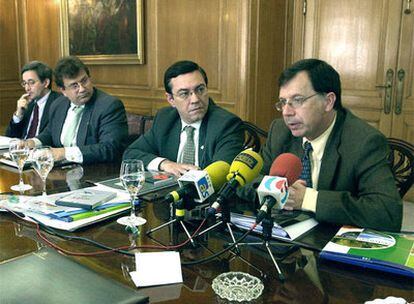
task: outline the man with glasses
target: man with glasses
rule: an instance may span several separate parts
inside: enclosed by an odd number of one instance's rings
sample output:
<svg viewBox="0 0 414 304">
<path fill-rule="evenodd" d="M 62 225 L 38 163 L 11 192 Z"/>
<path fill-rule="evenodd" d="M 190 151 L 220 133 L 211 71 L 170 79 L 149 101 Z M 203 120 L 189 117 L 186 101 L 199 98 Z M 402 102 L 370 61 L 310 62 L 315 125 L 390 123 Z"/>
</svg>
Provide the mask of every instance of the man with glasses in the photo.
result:
<svg viewBox="0 0 414 304">
<path fill-rule="evenodd" d="M 267 141 L 261 153 L 264 159 L 263 175 L 268 174 L 273 161 L 281 153 L 293 153 L 302 159 L 303 170 L 299 180 L 289 187 L 289 198 L 284 208 L 305 210 L 315 213 L 316 220 L 344 225 L 348 224 L 375 229 L 400 231 L 402 219 L 402 204 L 394 179 L 387 161 L 388 147 L 386 138 L 377 130 L 341 106 L 341 87 L 339 73 L 325 62 L 317 59 L 307 59 L 297 62 L 283 72 L 279 79 L 279 99 L 276 103 L 276 109 L 282 113 L 283 119 L 277 119 L 272 122 Z M 240 196 L 254 201 L 255 193 L 254 188 L 258 186 L 259 179 L 248 188 L 240 190 Z"/>
<path fill-rule="evenodd" d="M 240 130 L 241 124 L 240 118 L 217 106 L 208 95 L 208 79 L 204 70 L 197 64 L 191 61 L 180 61 L 175 63 L 167 69 L 164 75 L 164 84 L 167 100 L 171 106 L 160 110 L 156 115 L 151 129 L 131 144 L 124 154 L 124 159 L 131 158 L 141 159 L 148 170 L 160 170 L 172 173 L 179 176 L 191 169 L 203 168 L 215 161 L 222 160 L 231 163 L 234 157 L 241 151 L 244 137 Z"/>
<path fill-rule="evenodd" d="M 124 107 L 120 100 L 94 87 L 90 75 L 88 67 L 74 55 L 59 60 L 55 69 L 55 81 L 64 96 L 59 98 L 49 110 L 49 123 L 46 129 L 33 139 L 29 140 L 31 147 L 43 145 L 51 146 L 55 161 L 60 161 L 64 160 L 79 163 L 111 162 L 119 160 L 125 148 L 128 134 L 126 115 Z"/>
<path fill-rule="evenodd" d="M 52 70 L 45 63 L 38 61 L 32 61 L 23 66 L 21 72 L 22 80 L 21 84 L 25 91 L 24 93 L 17 102 L 16 112 L 14 113 L 6 131 L 6 136 L 25 139 L 34 137 L 44 130 L 48 123 L 48 112 L 51 105 L 60 94 L 51 90 L 52 84 Z"/>
</svg>

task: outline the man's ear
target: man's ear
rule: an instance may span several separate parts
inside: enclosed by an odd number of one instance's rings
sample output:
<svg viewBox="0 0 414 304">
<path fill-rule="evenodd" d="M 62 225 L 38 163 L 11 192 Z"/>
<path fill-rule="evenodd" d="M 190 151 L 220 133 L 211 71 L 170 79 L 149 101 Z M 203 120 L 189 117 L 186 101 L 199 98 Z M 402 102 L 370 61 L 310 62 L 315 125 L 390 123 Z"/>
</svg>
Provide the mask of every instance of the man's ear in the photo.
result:
<svg viewBox="0 0 414 304">
<path fill-rule="evenodd" d="M 46 78 L 43 83 L 44 83 L 45 88 L 48 88 L 50 83 L 50 79 Z"/>
<path fill-rule="evenodd" d="M 67 97 L 67 95 L 65 89 L 66 88 L 59 87 L 60 92 L 65 96 Z"/>
<path fill-rule="evenodd" d="M 165 93 L 168 103 L 173 107 L 175 107 L 175 101 L 173 95 L 169 93 Z"/>
<path fill-rule="evenodd" d="M 329 112 L 330 111 L 333 109 L 336 101 L 336 97 L 335 93 L 331 92 L 328 92 L 326 96 L 326 100 L 325 111 Z"/>
</svg>

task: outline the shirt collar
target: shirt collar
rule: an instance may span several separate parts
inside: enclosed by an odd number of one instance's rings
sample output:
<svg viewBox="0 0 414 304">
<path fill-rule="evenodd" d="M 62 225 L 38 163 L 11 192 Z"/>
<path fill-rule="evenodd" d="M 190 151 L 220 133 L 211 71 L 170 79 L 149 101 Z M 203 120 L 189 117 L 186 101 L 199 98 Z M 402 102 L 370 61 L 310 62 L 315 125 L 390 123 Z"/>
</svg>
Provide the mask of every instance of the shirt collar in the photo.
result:
<svg viewBox="0 0 414 304">
<path fill-rule="evenodd" d="M 181 132 L 183 131 L 186 126 L 191 126 L 196 130 L 194 131 L 198 131 L 200 129 L 202 121 L 201 120 L 197 122 L 190 124 L 185 123 L 182 119 L 181 122 Z"/>
<path fill-rule="evenodd" d="M 51 92 L 50 89 L 47 94 L 46 94 L 35 102 L 39 105 L 38 106 L 44 105 L 42 104 L 46 103 L 47 100 Z"/>
<path fill-rule="evenodd" d="M 303 140 L 302 144 L 304 144 L 307 140 L 311 143 L 313 151 L 312 154 L 313 155 L 320 160 L 321 160 L 327 143 L 329 137 L 332 131 L 336 121 L 337 115 L 335 111 L 335 115 L 333 120 L 329 127 L 323 132 L 320 136 L 313 140 L 308 140 L 308 139 L 304 137 Z"/>
</svg>

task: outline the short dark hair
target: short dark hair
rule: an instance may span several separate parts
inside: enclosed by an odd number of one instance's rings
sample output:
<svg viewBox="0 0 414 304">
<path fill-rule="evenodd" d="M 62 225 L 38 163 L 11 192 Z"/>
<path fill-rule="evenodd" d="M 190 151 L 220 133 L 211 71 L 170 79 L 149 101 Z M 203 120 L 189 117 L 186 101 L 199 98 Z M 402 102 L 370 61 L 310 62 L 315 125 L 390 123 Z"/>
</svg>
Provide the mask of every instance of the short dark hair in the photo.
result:
<svg viewBox="0 0 414 304">
<path fill-rule="evenodd" d="M 64 88 L 63 78 L 74 78 L 79 75 L 79 74 L 83 69 L 89 77 L 90 76 L 89 69 L 80 59 L 75 56 L 68 56 L 62 58 L 57 62 L 54 73 L 55 75 L 55 82 L 58 87 Z"/>
<path fill-rule="evenodd" d="M 324 61 L 317 59 L 304 59 L 299 61 L 298 61 L 288 68 L 283 71 L 279 78 L 279 87 L 281 87 L 295 77 L 298 73 L 303 71 L 307 72 L 314 90 L 318 93 L 327 93 L 332 92 L 336 94 L 336 99 L 334 109 L 338 110 L 342 108 L 341 97 L 341 84 L 340 77 L 337 71 L 330 65 Z"/>
<path fill-rule="evenodd" d="M 40 61 L 31 61 L 23 66 L 21 70 L 21 76 L 24 73 L 28 71 L 32 71 L 36 72 L 37 75 L 41 82 L 43 82 L 47 79 L 51 80 L 47 88 L 51 89 L 52 85 L 52 77 L 53 72 L 51 68 L 47 65 L 44 63 Z"/>
<path fill-rule="evenodd" d="M 194 71 L 199 71 L 201 74 L 204 80 L 206 85 L 208 85 L 208 79 L 206 73 L 202 67 L 201 67 L 196 63 L 191 61 L 185 60 L 183 61 L 179 61 L 170 66 L 166 71 L 164 75 L 164 83 L 165 91 L 170 94 L 172 94 L 172 89 L 170 85 L 170 81 L 171 79 L 184 74 L 190 73 Z"/>
</svg>

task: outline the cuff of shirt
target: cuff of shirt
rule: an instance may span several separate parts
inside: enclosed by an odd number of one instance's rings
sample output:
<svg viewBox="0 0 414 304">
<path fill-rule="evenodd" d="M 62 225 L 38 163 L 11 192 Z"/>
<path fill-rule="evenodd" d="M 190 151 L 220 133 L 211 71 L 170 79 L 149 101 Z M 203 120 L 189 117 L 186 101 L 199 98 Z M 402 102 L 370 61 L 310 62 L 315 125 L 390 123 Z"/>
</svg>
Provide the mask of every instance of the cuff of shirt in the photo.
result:
<svg viewBox="0 0 414 304">
<path fill-rule="evenodd" d="M 316 212 L 316 208 L 318 193 L 318 191 L 312 188 L 306 188 L 306 189 L 303 201 L 302 208 L 304 210 L 315 212 Z"/>
<path fill-rule="evenodd" d="M 156 171 L 160 171 L 160 170 L 159 166 L 161 162 L 165 160 L 167 158 L 157 157 L 151 161 L 147 166 L 147 170 Z"/>
<path fill-rule="evenodd" d="M 83 156 L 79 148 L 80 147 L 65 147 L 65 158 L 69 161 L 77 163 L 83 163 Z"/>
<path fill-rule="evenodd" d="M 18 115 L 13 114 L 12 119 L 14 124 L 15 123 L 16 124 L 21 122 L 22 120 L 23 119 L 17 116 Z"/>
</svg>

